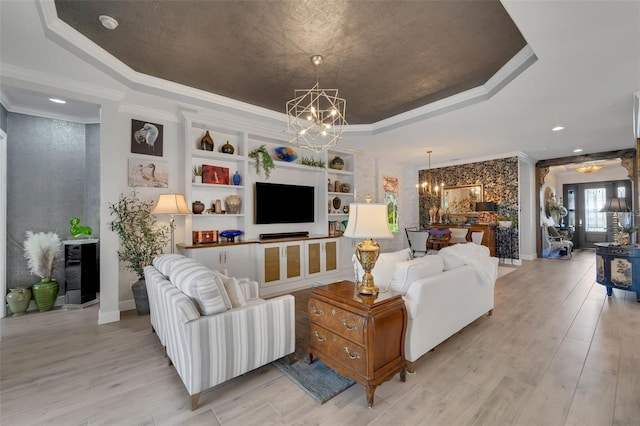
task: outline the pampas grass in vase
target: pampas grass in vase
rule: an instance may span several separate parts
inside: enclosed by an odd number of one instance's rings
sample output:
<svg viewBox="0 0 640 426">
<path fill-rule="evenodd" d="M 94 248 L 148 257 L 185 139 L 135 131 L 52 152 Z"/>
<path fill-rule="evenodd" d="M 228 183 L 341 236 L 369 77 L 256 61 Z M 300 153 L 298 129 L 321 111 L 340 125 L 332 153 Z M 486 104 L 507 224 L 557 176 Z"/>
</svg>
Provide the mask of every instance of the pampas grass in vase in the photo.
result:
<svg viewBox="0 0 640 426">
<path fill-rule="evenodd" d="M 55 263 L 56 258 L 60 251 L 62 243 L 58 235 L 52 232 L 44 233 L 43 232 L 35 233 L 27 231 L 24 246 L 24 255 L 28 262 L 28 266 L 31 273 L 40 277 L 42 281 L 33 285 L 33 294 L 36 305 L 41 312 L 47 311 L 53 308 L 58 294 L 58 283 L 52 279 L 53 268 Z"/>
</svg>

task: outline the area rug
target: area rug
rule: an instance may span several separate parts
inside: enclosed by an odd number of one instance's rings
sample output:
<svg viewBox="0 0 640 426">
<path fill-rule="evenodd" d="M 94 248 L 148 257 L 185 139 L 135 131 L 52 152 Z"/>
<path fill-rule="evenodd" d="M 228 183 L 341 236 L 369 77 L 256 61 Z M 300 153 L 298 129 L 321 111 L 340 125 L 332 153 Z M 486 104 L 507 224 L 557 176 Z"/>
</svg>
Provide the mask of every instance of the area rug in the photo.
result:
<svg viewBox="0 0 640 426">
<path fill-rule="evenodd" d="M 308 355 L 290 365 L 288 359 L 289 358 L 285 357 L 273 362 L 273 365 L 301 388 L 313 399 L 320 404 L 324 403 L 353 385 L 354 381 L 344 377 L 328 367 L 319 359 L 315 359 L 312 364 L 308 364 Z"/>
<path fill-rule="evenodd" d="M 273 362 L 273 365 L 295 383 L 317 402 L 322 404 L 354 384 L 355 382 L 340 375 L 328 367 L 319 359 L 315 359 L 312 364 L 308 364 L 308 351 L 310 340 L 310 325 L 308 315 L 308 301 L 311 295 L 312 289 L 308 288 L 291 293 L 295 298 L 295 321 L 296 337 L 294 358 L 296 361 L 289 365 L 288 356 Z"/>
</svg>

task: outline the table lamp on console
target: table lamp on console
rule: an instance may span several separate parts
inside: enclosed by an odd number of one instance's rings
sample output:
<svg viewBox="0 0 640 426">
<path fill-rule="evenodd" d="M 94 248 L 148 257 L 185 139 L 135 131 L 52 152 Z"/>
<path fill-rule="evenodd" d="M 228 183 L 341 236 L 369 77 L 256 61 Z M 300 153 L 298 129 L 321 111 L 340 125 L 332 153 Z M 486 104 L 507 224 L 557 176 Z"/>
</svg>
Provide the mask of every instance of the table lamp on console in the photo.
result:
<svg viewBox="0 0 640 426">
<path fill-rule="evenodd" d="M 625 198 L 612 197 L 607 199 L 603 207 L 599 212 L 612 213 L 612 224 L 614 240 L 615 243 L 619 243 L 620 241 L 619 220 L 618 213 L 626 212 L 630 211 Z"/>
<path fill-rule="evenodd" d="M 380 252 L 379 244 L 371 239 L 385 239 L 394 238 L 388 226 L 387 215 L 387 206 L 384 204 L 370 204 L 371 196 L 366 197 L 367 204 L 359 203 L 352 203 L 349 207 L 349 217 L 347 226 L 343 236 L 350 238 L 364 238 L 365 241 L 357 244 L 355 254 L 364 271 L 361 284 L 358 288 L 358 293 L 368 295 L 377 295 L 379 290 L 374 283 L 374 278 L 371 271 L 374 267 Z"/>
</svg>

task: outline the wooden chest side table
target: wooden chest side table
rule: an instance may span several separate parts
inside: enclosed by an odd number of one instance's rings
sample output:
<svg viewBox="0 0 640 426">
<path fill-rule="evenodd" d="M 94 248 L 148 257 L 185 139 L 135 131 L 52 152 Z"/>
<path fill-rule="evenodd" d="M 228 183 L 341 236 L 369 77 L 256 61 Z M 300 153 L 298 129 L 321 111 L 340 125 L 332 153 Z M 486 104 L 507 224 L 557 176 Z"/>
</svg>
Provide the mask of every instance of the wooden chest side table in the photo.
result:
<svg viewBox="0 0 640 426">
<path fill-rule="evenodd" d="M 392 293 L 382 293 L 375 298 L 356 294 L 355 283 L 349 281 L 341 281 L 332 284 L 314 287 L 308 305 L 310 329 L 309 363 L 313 362 L 314 355 L 322 360 L 325 364 L 340 374 L 353 380 L 365 387 L 369 408 L 374 404 L 374 394 L 376 387 L 399 373 L 402 381 L 406 381 L 406 362 L 404 354 L 407 314 L 405 305 L 400 295 Z"/>
</svg>

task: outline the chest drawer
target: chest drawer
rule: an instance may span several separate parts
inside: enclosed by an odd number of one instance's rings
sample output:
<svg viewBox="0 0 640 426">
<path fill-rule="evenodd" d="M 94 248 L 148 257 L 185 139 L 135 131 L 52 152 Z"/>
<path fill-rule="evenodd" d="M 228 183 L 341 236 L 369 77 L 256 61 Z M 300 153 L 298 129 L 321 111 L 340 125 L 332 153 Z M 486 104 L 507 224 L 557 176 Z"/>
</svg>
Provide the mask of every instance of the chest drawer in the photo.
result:
<svg viewBox="0 0 640 426">
<path fill-rule="evenodd" d="M 321 353 L 328 354 L 328 359 L 324 360 L 331 362 L 331 360 L 336 361 L 340 366 L 345 367 L 361 375 L 366 375 L 367 358 L 365 348 L 336 334 L 311 322 L 311 347 Z"/>
<path fill-rule="evenodd" d="M 309 317 L 310 321 L 315 323 L 350 340 L 359 344 L 364 344 L 364 335 L 365 317 L 353 313 L 338 307 L 333 306 L 322 301 L 311 298 L 308 305 Z"/>
</svg>

